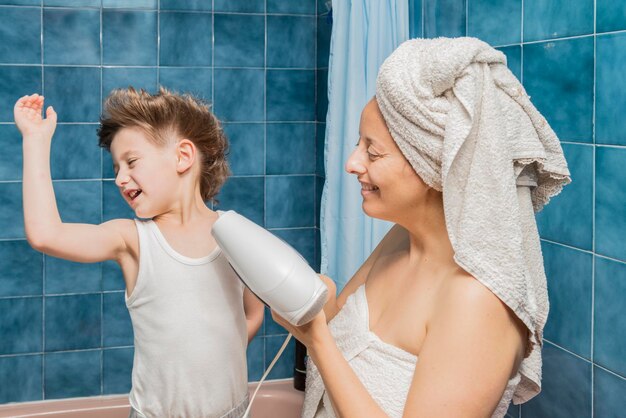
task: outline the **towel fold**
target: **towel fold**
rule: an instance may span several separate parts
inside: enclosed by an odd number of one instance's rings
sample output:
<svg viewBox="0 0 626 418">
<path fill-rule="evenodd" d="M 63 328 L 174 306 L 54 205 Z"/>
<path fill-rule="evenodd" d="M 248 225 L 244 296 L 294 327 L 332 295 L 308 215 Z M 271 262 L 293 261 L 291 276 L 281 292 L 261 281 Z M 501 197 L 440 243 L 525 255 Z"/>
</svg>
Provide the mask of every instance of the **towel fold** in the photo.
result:
<svg viewBox="0 0 626 418">
<path fill-rule="evenodd" d="M 379 106 L 393 138 L 418 175 L 430 186 L 442 192 L 447 230 L 455 255 L 455 261 L 493 292 L 514 312 L 530 331 L 527 355 L 520 367 L 521 380 L 514 394 L 514 403 L 525 402 L 537 394 L 541 386 L 541 353 L 542 335 L 548 312 L 547 286 L 534 212 L 539 210 L 570 181 L 570 174 L 558 139 L 544 118 L 532 104 L 523 87 L 507 68 L 505 55 L 476 38 L 415 39 L 405 42 L 386 59 L 378 74 L 376 96 Z"/>
</svg>

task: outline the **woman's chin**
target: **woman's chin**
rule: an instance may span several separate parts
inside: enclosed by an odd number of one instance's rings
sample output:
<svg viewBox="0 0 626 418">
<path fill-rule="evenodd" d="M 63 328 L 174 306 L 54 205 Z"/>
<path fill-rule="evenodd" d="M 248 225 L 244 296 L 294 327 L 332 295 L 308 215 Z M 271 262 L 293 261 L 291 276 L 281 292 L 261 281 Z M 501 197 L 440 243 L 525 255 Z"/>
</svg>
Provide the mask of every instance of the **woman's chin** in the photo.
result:
<svg viewBox="0 0 626 418">
<path fill-rule="evenodd" d="M 364 201 L 362 205 L 362 209 L 364 213 L 368 216 L 372 218 L 381 219 L 385 219 L 384 215 L 384 211 L 382 211 L 378 208 L 371 202 Z"/>
</svg>

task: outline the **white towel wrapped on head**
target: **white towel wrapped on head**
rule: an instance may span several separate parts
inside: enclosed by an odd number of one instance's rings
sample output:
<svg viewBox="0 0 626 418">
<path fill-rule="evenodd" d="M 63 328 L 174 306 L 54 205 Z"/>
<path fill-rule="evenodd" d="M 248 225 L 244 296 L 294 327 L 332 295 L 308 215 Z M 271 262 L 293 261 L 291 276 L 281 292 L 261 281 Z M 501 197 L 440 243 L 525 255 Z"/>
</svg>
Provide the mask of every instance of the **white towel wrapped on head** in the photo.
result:
<svg viewBox="0 0 626 418">
<path fill-rule="evenodd" d="M 378 74 L 376 96 L 378 104 L 393 138 L 418 175 L 430 186 L 442 192 L 447 230 L 455 255 L 455 261 L 493 292 L 516 314 L 529 330 L 528 353 L 520 367 L 522 379 L 515 393 L 514 403 L 526 402 L 540 391 L 542 335 L 548 312 L 547 287 L 534 213 L 539 210 L 570 181 L 568 168 L 558 139 L 546 121 L 533 105 L 521 84 L 507 68 L 505 55 L 476 38 L 415 39 L 405 42 L 386 59 Z"/>
</svg>

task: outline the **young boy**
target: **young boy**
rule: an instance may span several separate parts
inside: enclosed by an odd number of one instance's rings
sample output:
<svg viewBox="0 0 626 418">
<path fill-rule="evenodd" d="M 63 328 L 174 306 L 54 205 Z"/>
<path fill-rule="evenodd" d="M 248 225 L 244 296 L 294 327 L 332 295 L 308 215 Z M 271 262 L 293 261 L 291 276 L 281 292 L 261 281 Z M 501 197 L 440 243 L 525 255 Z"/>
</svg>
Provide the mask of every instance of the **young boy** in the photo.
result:
<svg viewBox="0 0 626 418">
<path fill-rule="evenodd" d="M 230 172 L 225 157 L 228 144 L 218 121 L 206 105 L 190 96 L 173 94 L 164 89 L 154 95 L 129 89 L 115 91 L 107 98 L 99 132 L 100 145 L 111 152 L 116 177 L 115 181 L 123 197 L 141 220 L 116 219 L 98 225 L 63 223 L 57 209 L 49 165 L 51 140 L 56 126 L 56 114 L 50 106 L 42 119 L 44 98 L 36 94 L 18 99 L 14 110 L 16 124 L 23 136 L 24 165 L 23 184 L 25 230 L 28 241 L 35 249 L 53 256 L 84 263 L 114 260 L 120 264 L 126 284 L 126 302 L 133 325 L 135 350 L 130 399 L 132 417 L 160 418 L 171 417 L 241 417 L 248 403 L 245 348 L 263 322 L 263 305 L 240 281 L 217 246 L 209 231 L 220 215 L 206 207 L 205 201 L 213 200 Z"/>
</svg>

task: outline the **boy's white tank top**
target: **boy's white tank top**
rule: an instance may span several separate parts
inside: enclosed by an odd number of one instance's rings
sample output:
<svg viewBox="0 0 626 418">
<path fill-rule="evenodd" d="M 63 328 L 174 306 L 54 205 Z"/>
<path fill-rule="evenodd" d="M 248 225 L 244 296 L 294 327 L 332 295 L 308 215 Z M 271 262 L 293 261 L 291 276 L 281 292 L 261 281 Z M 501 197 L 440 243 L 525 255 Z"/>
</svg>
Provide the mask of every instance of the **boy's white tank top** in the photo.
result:
<svg viewBox="0 0 626 418">
<path fill-rule="evenodd" d="M 228 416 L 241 416 L 247 403 L 247 373 L 246 358 L 247 332 L 243 301 L 243 285 L 219 248 L 203 258 L 189 258 L 175 251 L 168 243 L 154 222 L 135 220 L 139 238 L 139 270 L 135 288 L 126 301 L 133 325 L 135 348 L 130 403 L 135 410 L 147 418 L 199 417 L 206 418 Z"/>
</svg>

